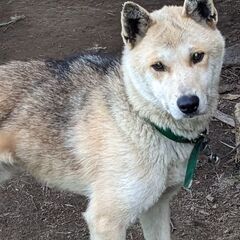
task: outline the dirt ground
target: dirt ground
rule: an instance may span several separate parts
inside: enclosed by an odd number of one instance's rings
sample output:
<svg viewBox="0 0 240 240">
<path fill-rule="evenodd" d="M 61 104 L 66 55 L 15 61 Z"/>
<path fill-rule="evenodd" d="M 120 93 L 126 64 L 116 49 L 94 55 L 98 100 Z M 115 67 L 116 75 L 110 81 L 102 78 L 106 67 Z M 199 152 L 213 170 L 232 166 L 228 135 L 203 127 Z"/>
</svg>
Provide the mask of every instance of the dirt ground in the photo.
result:
<svg viewBox="0 0 240 240">
<path fill-rule="evenodd" d="M 102 47 L 106 51 L 119 54 L 123 45 L 120 36 L 120 11 L 123 1 L 111 0 L 41 0 L 0 0 L 0 23 L 9 21 L 10 17 L 16 15 L 25 15 L 25 19 L 11 25 L 0 28 L 0 63 L 4 63 L 10 60 L 23 60 L 41 58 L 61 58 L 94 47 Z M 172 203 L 172 219 L 175 227 L 173 240 L 240 240 L 240 180 L 239 167 L 233 162 L 233 154 L 217 162 L 210 162 L 204 158 L 200 161 L 196 178 L 193 185 L 192 192 L 181 191 Z M 0 240 L 55 240 L 72 239 L 85 240 L 89 239 L 88 230 L 80 213 L 86 208 L 87 200 L 80 196 L 68 193 L 55 191 L 42 186 L 30 177 L 23 175 L 0 187 Z M 240 44 L 240 2 L 232 0 L 214 0 L 219 11 L 219 27 L 226 39 L 227 47 Z M 234 106 L 240 99 L 226 100 L 225 93 L 240 94 L 240 65 L 224 66 L 221 79 L 221 95 L 219 109 L 226 113 L 232 115 Z M 211 143 L 215 152 L 221 157 L 232 149 L 226 146 L 222 142 L 234 146 L 234 129 L 214 119 L 210 129 Z M 160 1 L 149 0 L 147 1 L 136 1 L 150 10 L 157 9 L 166 4 L 183 4 L 180 0 L 164 0 Z M 128 240 L 143 240 L 142 231 L 137 223 L 128 231 Z"/>
</svg>

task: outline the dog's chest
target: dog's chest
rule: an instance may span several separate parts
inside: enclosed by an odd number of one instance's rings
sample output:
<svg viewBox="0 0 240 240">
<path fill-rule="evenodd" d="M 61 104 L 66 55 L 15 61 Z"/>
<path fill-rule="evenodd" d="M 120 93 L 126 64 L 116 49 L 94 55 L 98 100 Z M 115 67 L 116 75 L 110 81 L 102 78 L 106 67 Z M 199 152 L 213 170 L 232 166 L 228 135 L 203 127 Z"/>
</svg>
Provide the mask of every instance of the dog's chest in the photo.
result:
<svg viewBox="0 0 240 240">
<path fill-rule="evenodd" d="M 128 172 L 129 174 L 124 176 L 127 181 L 120 187 L 122 195 L 129 202 L 127 203 L 133 207 L 141 206 L 142 210 L 146 209 L 154 204 L 159 198 L 164 191 L 169 187 L 176 186 L 182 184 L 184 180 L 185 176 L 187 162 L 192 149 L 192 146 L 188 144 L 181 144 L 165 140 L 158 144 L 154 144 L 148 148 L 148 150 L 145 149 L 145 153 L 140 155 L 142 156 L 138 160 L 139 163 L 144 162 L 141 166 L 135 166 L 132 170 Z"/>
<path fill-rule="evenodd" d="M 193 148 L 193 145 L 189 144 L 175 142 L 171 140 L 167 139 L 163 139 L 158 145 L 156 144 L 151 148 L 149 148 L 149 157 L 153 156 L 153 161 L 157 162 L 158 164 L 153 165 L 159 178 L 159 182 L 165 182 L 166 188 L 169 187 L 181 184 L 183 183 L 185 177 L 187 165 L 191 152 Z"/>
<path fill-rule="evenodd" d="M 187 144 L 173 143 L 168 152 L 169 154 L 169 158 L 168 171 L 166 184 L 168 188 L 169 187 L 177 185 L 182 184 L 185 178 L 187 165 L 193 146 L 189 144 Z"/>
</svg>

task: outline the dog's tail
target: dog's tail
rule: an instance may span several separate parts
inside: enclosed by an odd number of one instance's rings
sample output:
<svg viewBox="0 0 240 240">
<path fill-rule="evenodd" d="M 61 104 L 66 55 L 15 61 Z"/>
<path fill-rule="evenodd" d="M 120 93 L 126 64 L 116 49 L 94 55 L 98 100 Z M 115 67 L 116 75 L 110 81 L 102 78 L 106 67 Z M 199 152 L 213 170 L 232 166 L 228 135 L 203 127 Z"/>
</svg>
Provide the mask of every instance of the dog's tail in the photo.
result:
<svg viewBox="0 0 240 240">
<path fill-rule="evenodd" d="M 2 183 L 11 178 L 13 174 L 15 171 L 15 166 L 14 153 L 15 143 L 14 138 L 11 134 L 0 132 L 0 183 Z"/>
</svg>

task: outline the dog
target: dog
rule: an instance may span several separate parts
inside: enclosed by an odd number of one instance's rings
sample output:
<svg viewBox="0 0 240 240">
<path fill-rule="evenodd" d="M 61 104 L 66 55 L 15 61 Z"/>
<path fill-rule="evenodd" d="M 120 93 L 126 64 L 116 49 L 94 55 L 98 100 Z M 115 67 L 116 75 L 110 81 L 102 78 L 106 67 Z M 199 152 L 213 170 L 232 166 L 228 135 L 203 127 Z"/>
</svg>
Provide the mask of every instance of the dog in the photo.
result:
<svg viewBox="0 0 240 240">
<path fill-rule="evenodd" d="M 107 55 L 85 54 L 62 60 L 31 61 L 27 62 L 15 61 L 0 66 L 0 181 L 4 182 L 20 171 L 26 171 L 40 181 L 50 186 L 84 195 L 89 198 L 89 205 L 83 214 L 88 225 L 91 240 L 122 240 L 126 238 L 126 228 L 139 218 L 146 240 L 170 240 L 170 218 L 169 201 L 182 185 L 184 180 L 189 157 L 194 147 L 191 141 L 199 137 L 207 127 L 217 107 L 219 78 L 224 54 L 224 39 L 217 28 L 218 14 L 212 0 L 185 0 L 183 7 L 166 6 L 159 10 L 150 13 L 142 7 L 132 2 L 125 2 L 121 14 L 122 34 L 124 48 L 121 60 L 115 59 Z M 190 140 L 186 143 L 177 142 L 164 135 L 167 128 L 173 135 Z"/>
</svg>

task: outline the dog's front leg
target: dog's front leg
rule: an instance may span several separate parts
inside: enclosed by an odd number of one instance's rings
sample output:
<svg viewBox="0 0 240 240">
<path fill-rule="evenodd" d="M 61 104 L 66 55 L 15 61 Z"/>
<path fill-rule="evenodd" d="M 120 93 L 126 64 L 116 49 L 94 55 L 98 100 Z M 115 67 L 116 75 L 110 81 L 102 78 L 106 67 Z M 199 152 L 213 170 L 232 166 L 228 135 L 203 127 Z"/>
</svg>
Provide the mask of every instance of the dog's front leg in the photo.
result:
<svg viewBox="0 0 240 240">
<path fill-rule="evenodd" d="M 153 206 L 144 213 L 141 215 L 140 219 L 144 234 L 145 239 L 148 240 L 170 240 L 170 216 L 169 203 L 169 199 L 159 199 L 159 201 Z"/>
<path fill-rule="evenodd" d="M 169 240 L 171 239 L 170 232 L 170 211 L 169 202 L 173 195 L 177 192 L 179 188 L 174 188 L 167 190 L 153 206 L 141 215 L 140 220 L 143 230 L 145 239 L 148 240 Z"/>
<path fill-rule="evenodd" d="M 126 240 L 126 233 L 127 223 L 125 214 L 116 202 L 112 201 L 108 201 L 109 199 L 101 197 L 102 200 L 93 199 L 91 200 L 87 210 L 84 214 L 85 220 L 87 221 L 90 233 L 90 240 Z"/>
</svg>

